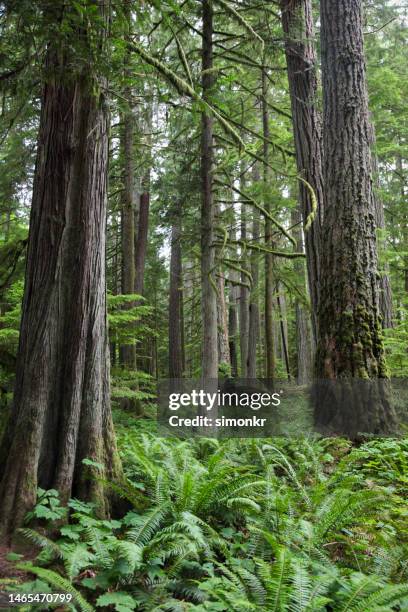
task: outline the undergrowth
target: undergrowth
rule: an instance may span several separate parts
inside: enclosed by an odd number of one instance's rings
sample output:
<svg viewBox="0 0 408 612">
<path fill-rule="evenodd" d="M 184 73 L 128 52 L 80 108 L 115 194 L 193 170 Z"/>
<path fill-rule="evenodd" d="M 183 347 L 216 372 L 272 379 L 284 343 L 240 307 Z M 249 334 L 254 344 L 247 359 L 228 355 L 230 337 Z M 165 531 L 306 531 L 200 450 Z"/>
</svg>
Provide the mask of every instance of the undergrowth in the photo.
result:
<svg viewBox="0 0 408 612">
<path fill-rule="evenodd" d="M 304 611 L 375 612 L 408 609 L 408 510 L 405 502 L 408 484 L 408 441 L 388 439 L 368 442 L 355 449 L 343 439 L 288 439 L 219 441 L 206 439 L 183 441 L 156 437 L 149 421 L 134 421 L 122 414 L 118 420 L 119 446 L 127 479 L 126 483 L 112 483 L 112 487 L 129 502 L 129 512 L 115 520 L 101 520 L 92 504 L 73 499 L 62 509 L 55 491 L 40 491 L 37 505 L 28 517 L 22 536 L 40 550 L 34 562 L 26 563 L 13 554 L 16 565 L 34 577 L 29 583 L 2 586 L 20 592 L 68 592 L 72 594 L 71 610 L 162 611 Z M 21 610 L 48 609 L 32 605 Z"/>
</svg>

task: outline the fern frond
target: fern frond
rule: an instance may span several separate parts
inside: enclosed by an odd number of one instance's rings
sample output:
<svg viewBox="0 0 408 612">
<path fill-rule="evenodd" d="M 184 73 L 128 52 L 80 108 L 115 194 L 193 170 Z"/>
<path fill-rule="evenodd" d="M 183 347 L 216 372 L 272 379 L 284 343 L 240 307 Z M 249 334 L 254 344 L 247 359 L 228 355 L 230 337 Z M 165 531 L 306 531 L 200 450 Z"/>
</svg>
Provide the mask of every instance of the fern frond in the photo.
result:
<svg viewBox="0 0 408 612">
<path fill-rule="evenodd" d="M 75 601 L 82 612 L 94 612 L 94 608 L 86 601 L 82 595 L 68 580 L 51 570 L 35 566 L 28 563 L 21 563 L 16 565 L 17 568 L 30 573 L 34 574 L 58 590 L 72 595 L 73 600 Z"/>
</svg>

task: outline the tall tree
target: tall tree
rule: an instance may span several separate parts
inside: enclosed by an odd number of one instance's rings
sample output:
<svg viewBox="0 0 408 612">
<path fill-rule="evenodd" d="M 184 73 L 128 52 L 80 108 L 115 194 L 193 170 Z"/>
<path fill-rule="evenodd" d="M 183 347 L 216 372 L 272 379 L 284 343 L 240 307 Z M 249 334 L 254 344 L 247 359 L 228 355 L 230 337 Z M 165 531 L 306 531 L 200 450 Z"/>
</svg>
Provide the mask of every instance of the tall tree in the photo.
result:
<svg viewBox="0 0 408 612">
<path fill-rule="evenodd" d="M 247 374 L 248 378 L 255 378 L 257 367 L 257 351 L 260 332 L 259 294 L 259 255 L 255 249 L 251 250 L 251 263 L 250 270 L 252 279 L 251 286 L 249 309 L 249 332 L 248 345 Z M 253 244 L 257 244 L 260 239 L 260 215 L 259 211 L 256 207 L 253 211 L 252 226 L 252 240 Z M 256 185 L 260 180 L 259 165 L 256 163 L 253 170 L 253 179 Z"/>
<path fill-rule="evenodd" d="M 147 252 L 149 220 L 150 198 L 150 193 L 146 187 L 140 196 L 138 216 L 137 215 L 138 222 L 136 243 L 135 250 L 135 293 L 142 296 L 144 292 L 144 281 L 146 257 Z"/>
<path fill-rule="evenodd" d="M 311 0 L 281 0 L 282 24 L 285 37 L 285 48 L 291 105 L 297 167 L 300 177 L 307 181 L 308 185 L 300 181 L 300 200 L 304 225 L 313 214 L 313 222 L 305 232 L 305 242 L 309 287 L 312 309 L 312 319 L 314 335 L 316 339 L 319 285 L 321 226 L 323 215 L 323 189 L 321 120 L 318 109 L 317 100 L 316 54 L 315 49 L 312 4 Z"/>
<path fill-rule="evenodd" d="M 182 302 L 183 297 L 182 288 L 183 281 L 182 274 L 181 231 L 181 208 L 179 205 L 176 216 L 173 221 L 171 237 L 170 276 L 169 301 L 169 378 L 182 378 L 185 367 L 184 362 L 183 331 Z"/>
<path fill-rule="evenodd" d="M 123 114 L 122 120 L 123 124 L 121 138 L 121 145 L 123 160 L 123 183 L 121 217 L 121 244 L 122 256 L 121 293 L 126 294 L 132 294 L 135 289 L 135 197 L 134 140 L 135 119 L 132 107 L 132 88 L 126 85 L 124 89 L 124 94 L 129 106 Z M 136 368 L 136 348 L 134 343 L 120 347 L 121 362 L 125 367 Z M 128 42 L 130 37 L 131 11 L 129 0 L 123 2 L 127 30 L 125 38 Z M 124 78 L 127 82 L 130 77 L 130 53 L 128 49 L 125 55 Z M 125 307 L 129 308 L 134 305 L 128 302 Z"/>
<path fill-rule="evenodd" d="M 201 146 L 201 169 L 202 191 L 201 218 L 201 264 L 203 340 L 202 355 L 202 376 L 206 379 L 216 379 L 218 375 L 217 317 L 216 289 L 214 280 L 215 262 L 214 229 L 215 208 L 212 190 L 213 186 L 213 119 L 208 110 L 203 110 L 202 115 Z M 202 87 L 204 100 L 210 102 L 214 84 L 213 59 L 213 9 L 212 0 L 202 0 L 202 17 L 203 21 L 202 32 Z"/>
<path fill-rule="evenodd" d="M 393 420 L 385 386 L 380 383 L 387 375 L 381 331 L 379 304 L 375 213 L 372 194 L 372 163 L 370 149 L 370 126 L 363 43 L 361 0 L 321 0 L 321 26 L 322 70 L 324 101 L 323 109 L 325 206 L 321 261 L 321 289 L 319 313 L 319 339 L 316 360 L 316 374 L 320 378 L 339 382 L 336 392 L 321 396 L 316 412 L 318 423 L 328 424 L 350 433 L 361 427 L 374 432 L 387 430 Z M 360 396 L 361 386 L 349 383 L 350 379 L 362 379 L 371 383 Z"/>
<path fill-rule="evenodd" d="M 265 321 L 265 375 L 268 380 L 273 381 L 275 374 L 275 340 L 273 315 L 274 305 L 274 288 L 273 253 L 265 252 L 265 297 L 264 303 Z M 271 207 L 268 195 L 269 179 L 269 140 L 270 136 L 269 121 L 267 77 L 266 57 L 264 55 L 261 73 L 261 103 L 263 134 L 263 168 L 264 206 L 265 209 L 270 215 Z M 265 216 L 265 248 L 271 250 L 273 247 L 272 228 L 272 224 L 269 216 Z"/>
<path fill-rule="evenodd" d="M 304 385 L 311 381 L 312 377 L 313 364 L 312 349 L 313 344 L 311 334 L 311 318 L 304 305 L 298 295 L 295 295 L 295 302 L 296 345 L 297 379 L 298 385 Z M 294 227 L 293 233 L 295 237 L 297 245 L 296 249 L 299 253 L 304 251 L 304 246 L 301 222 L 302 216 L 299 206 L 292 210 L 291 220 Z M 301 281 L 301 290 L 306 290 L 306 283 L 305 264 L 300 260 L 295 260 L 295 270 Z"/>
<path fill-rule="evenodd" d="M 242 244 L 241 261 L 241 280 L 239 302 L 239 318 L 240 350 L 241 378 L 247 378 L 247 372 L 248 348 L 249 336 L 249 293 L 247 272 L 248 264 L 248 258 L 245 244 L 247 240 L 247 223 L 246 218 L 247 212 L 245 208 L 245 202 L 241 202 L 241 209 L 240 239 Z M 241 191 L 245 188 L 244 180 L 244 175 L 242 175 L 240 183 Z"/>
<path fill-rule="evenodd" d="M 64 500 L 72 495 L 96 499 L 100 513 L 107 513 L 109 505 L 102 480 L 88 479 L 82 459 L 90 458 L 104 465 L 105 477 L 111 479 L 120 475 L 120 465 L 116 450 L 109 400 L 109 360 L 106 321 L 105 285 L 105 231 L 108 142 L 108 115 L 104 78 L 94 67 L 102 65 L 95 60 L 105 53 L 106 22 L 108 18 L 108 2 L 90 2 L 89 6 L 99 7 L 93 21 L 79 24 L 74 6 L 58 1 L 47 5 L 45 23 L 52 24 L 44 69 L 44 82 L 30 225 L 24 297 L 13 409 L 1 447 L 0 524 L 3 532 L 9 532 L 21 523 L 28 508 L 35 503 L 37 487 L 57 489 Z"/>
</svg>

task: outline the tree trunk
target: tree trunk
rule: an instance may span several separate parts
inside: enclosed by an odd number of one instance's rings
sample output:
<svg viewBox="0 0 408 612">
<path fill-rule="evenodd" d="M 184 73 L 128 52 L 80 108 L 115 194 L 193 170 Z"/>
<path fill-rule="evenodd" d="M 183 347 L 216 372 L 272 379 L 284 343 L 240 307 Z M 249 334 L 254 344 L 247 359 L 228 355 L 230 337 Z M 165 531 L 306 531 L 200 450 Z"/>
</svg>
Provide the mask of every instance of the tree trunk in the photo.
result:
<svg viewBox="0 0 408 612">
<path fill-rule="evenodd" d="M 387 262 L 383 262 L 384 267 L 379 276 L 379 305 L 382 318 L 382 328 L 393 328 L 393 314 L 392 291 L 389 275 L 389 267 Z M 374 149 L 376 140 L 375 137 L 375 130 L 374 125 L 371 120 L 370 125 L 371 138 L 370 143 L 372 151 L 372 171 L 374 183 L 372 191 L 373 203 L 375 214 L 377 230 L 383 231 L 385 228 L 385 222 L 383 202 L 378 193 L 379 188 L 378 165 L 378 161 Z M 385 248 L 383 237 L 380 232 L 378 243 L 378 250 L 380 254 Z"/>
<path fill-rule="evenodd" d="M 135 234 L 135 192 L 134 188 L 135 174 L 133 157 L 134 153 L 134 138 L 135 118 L 131 106 L 123 113 L 123 127 L 121 137 L 121 142 L 124 176 L 123 184 L 121 218 L 121 247 L 122 251 L 121 290 L 122 294 L 130 294 L 134 293 L 135 275 L 135 250 L 134 246 Z M 120 346 L 120 364 L 133 370 L 136 366 L 136 348 L 134 344 Z M 131 7 L 129 1 L 125 0 L 123 6 L 124 14 L 126 21 L 126 29 L 125 38 L 129 43 L 131 32 Z M 131 62 L 130 51 L 126 51 L 124 62 L 124 79 L 130 80 Z M 127 85 L 124 89 L 124 95 L 130 102 L 132 98 L 132 89 Z M 124 307 L 129 310 L 135 304 L 127 303 Z"/>
<path fill-rule="evenodd" d="M 121 223 L 122 272 L 121 290 L 122 294 L 133 294 L 135 285 L 135 261 L 134 242 L 135 238 L 134 211 L 134 174 L 133 151 L 133 140 L 134 120 L 132 111 L 128 110 L 123 116 L 122 150 L 124 169 L 124 180 L 122 200 Z M 136 353 L 135 344 L 130 345 L 124 345 L 120 347 L 120 352 L 121 364 L 126 367 L 134 369 L 136 365 Z M 131 308 L 135 304 L 127 303 L 126 308 Z M 132 95 L 128 89 L 127 96 Z"/>
<path fill-rule="evenodd" d="M 286 301 L 284 293 L 280 293 L 280 287 L 278 284 L 277 291 L 277 303 L 279 315 L 279 320 L 281 340 L 282 350 L 282 357 L 284 361 L 287 377 L 290 382 L 291 379 L 289 357 L 288 334 L 287 318 L 286 309 Z"/>
<path fill-rule="evenodd" d="M 273 264 L 273 255 L 267 252 L 265 255 L 265 375 L 272 386 L 275 375 L 275 346 L 273 312 L 274 277 Z M 270 135 L 269 124 L 269 117 L 267 99 L 267 86 L 266 65 L 262 66 L 262 112 L 263 134 L 264 139 L 263 148 L 263 153 L 264 163 L 263 167 L 264 207 L 269 214 L 271 212 L 269 198 L 267 195 L 269 187 L 269 145 L 268 140 Z M 265 216 L 265 246 L 269 249 L 273 249 L 272 226 L 271 221 Z"/>
<path fill-rule="evenodd" d="M 227 370 L 230 370 L 231 365 L 229 347 L 228 322 L 228 315 L 225 296 L 225 281 L 224 272 L 220 269 L 217 276 L 217 314 L 218 336 L 218 358 L 219 364 L 224 364 Z"/>
<path fill-rule="evenodd" d="M 400 179 L 401 185 L 401 198 L 404 203 L 406 198 L 405 189 L 404 173 L 403 164 L 403 160 L 401 155 L 399 154 L 396 159 L 396 165 L 397 175 Z M 402 229 L 403 251 L 406 253 L 408 253 L 408 215 L 405 211 L 402 218 Z M 408 254 L 404 254 L 403 259 L 404 290 L 408 295 Z"/>
<path fill-rule="evenodd" d="M 241 274 L 241 279 L 239 305 L 239 326 L 240 348 L 241 375 L 242 379 L 247 377 L 248 346 L 249 334 L 249 300 L 248 277 L 243 271 Z M 241 205 L 241 225 L 240 238 L 243 244 L 246 242 L 247 238 L 246 212 L 244 202 Z M 242 245 L 241 266 L 243 270 L 246 270 L 248 264 L 246 247 Z M 244 179 L 241 177 L 241 192 L 244 188 Z"/>
<path fill-rule="evenodd" d="M 311 191 L 304 183 L 300 181 L 300 198 L 305 234 L 305 245 L 307 260 L 308 279 L 312 310 L 313 337 L 317 339 L 317 320 L 319 289 L 319 259 L 321 236 L 321 225 L 323 217 L 323 189 L 321 120 L 317 107 L 316 99 L 317 93 L 316 54 L 314 44 L 314 34 L 312 4 L 311 0 L 281 0 L 282 24 L 285 37 L 285 47 L 290 95 L 297 167 L 298 173 L 312 187 L 317 203 L 317 209 L 312 225 L 306 230 L 306 223 L 313 210 L 313 200 Z"/>
<path fill-rule="evenodd" d="M 0 450 L 1 465 L 0 522 L 3 533 L 9 532 L 22 523 L 26 511 L 35 503 L 37 486 L 57 489 L 64 501 L 72 495 L 96 501 L 98 510 L 103 514 L 109 511 L 109 503 L 102 480 L 87 478 L 88 468 L 81 463 L 87 457 L 104 465 L 104 477 L 110 480 L 117 478 L 121 472 L 112 423 L 109 396 L 109 360 L 106 318 L 105 283 L 105 232 L 108 147 L 108 127 L 107 104 L 95 80 L 90 76 L 89 65 L 78 68 L 82 60 L 72 61 L 67 48 L 55 50 L 52 45 L 48 48 L 45 73 L 49 75 L 43 91 L 37 156 L 30 223 L 29 240 L 13 411 Z M 102 41 L 103 29 L 98 25 L 98 35 Z M 79 32 L 84 39 L 88 32 Z"/>
<path fill-rule="evenodd" d="M 182 291 L 182 274 L 181 237 L 181 218 L 179 213 L 175 222 L 172 227 L 171 242 L 170 275 L 169 308 L 169 378 L 182 378 L 184 369 L 183 365 L 183 361 L 182 300 L 183 296 Z"/>
<path fill-rule="evenodd" d="M 297 381 L 298 385 L 304 385 L 310 382 L 312 378 L 313 350 L 313 344 L 311 335 L 310 314 L 299 298 L 295 298 L 296 336 Z M 297 227 L 292 232 L 296 240 L 296 252 L 304 252 L 304 244 L 302 238 L 301 216 L 300 206 L 292 211 L 291 221 L 292 225 Z M 306 278 L 304 264 L 302 260 L 295 260 L 295 271 L 301 281 L 301 288 L 306 290 Z"/>
<path fill-rule="evenodd" d="M 256 249 L 251 249 L 251 274 L 252 278 L 249 308 L 249 333 L 248 346 L 247 369 L 247 378 L 256 378 L 257 358 L 257 351 L 260 327 L 259 312 L 259 255 Z M 260 238 L 260 214 L 258 209 L 253 208 L 252 231 L 252 243 L 257 244 Z M 255 183 L 260 180 L 258 163 L 254 167 L 253 178 Z"/>
<path fill-rule="evenodd" d="M 214 220 L 215 214 L 212 190 L 213 181 L 212 176 L 213 150 L 213 118 L 205 109 L 202 113 L 201 157 L 202 202 L 201 209 L 201 272 L 202 294 L 202 322 L 203 336 L 202 359 L 202 375 L 204 379 L 216 379 L 218 375 L 217 318 L 216 291 L 214 285 L 215 259 L 214 234 Z M 203 0 L 202 5 L 203 30 L 202 49 L 202 88 L 204 100 L 209 101 L 214 84 L 213 65 L 213 15 L 212 0 Z"/>
<path fill-rule="evenodd" d="M 238 309 L 240 289 L 238 284 L 239 280 L 239 271 L 232 269 L 229 271 L 228 314 L 228 326 L 229 350 L 231 369 L 231 376 L 234 378 L 238 377 Z M 236 238 L 234 227 L 230 232 L 230 239 L 233 244 Z M 236 249 L 231 249 L 231 253 L 232 259 L 236 259 Z"/>
<path fill-rule="evenodd" d="M 135 257 L 135 293 L 142 296 L 144 292 L 144 283 L 145 265 L 148 241 L 149 214 L 150 202 L 150 191 L 144 190 L 140 197 L 140 201 L 138 219 L 138 226 Z"/>
<path fill-rule="evenodd" d="M 316 373 L 319 378 L 337 381 L 337 385 L 323 387 L 316 410 L 317 423 L 351 435 L 359 431 L 381 432 L 389 429 L 393 419 L 386 388 L 380 381 L 387 376 L 382 339 L 378 297 L 376 231 L 372 192 L 369 114 L 363 46 L 361 2 L 356 0 L 321 0 L 322 71 L 324 96 L 324 165 L 325 207 L 321 262 L 321 292 L 319 312 L 319 339 L 316 360 Z M 363 387 L 351 379 L 360 379 L 373 383 Z"/>
</svg>

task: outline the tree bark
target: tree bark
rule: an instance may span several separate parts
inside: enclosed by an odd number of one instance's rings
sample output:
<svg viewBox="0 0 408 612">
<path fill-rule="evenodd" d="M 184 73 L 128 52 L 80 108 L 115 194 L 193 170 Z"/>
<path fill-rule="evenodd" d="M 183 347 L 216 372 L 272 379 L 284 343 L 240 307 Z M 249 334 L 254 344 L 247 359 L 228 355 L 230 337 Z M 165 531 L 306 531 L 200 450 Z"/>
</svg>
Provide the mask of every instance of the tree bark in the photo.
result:
<svg viewBox="0 0 408 612">
<path fill-rule="evenodd" d="M 92 75 L 87 62 L 74 58 L 66 46 L 57 50 L 51 43 L 47 52 L 45 72 L 48 76 L 43 90 L 38 147 L 33 193 L 21 328 L 13 409 L 1 447 L 0 524 L 3 533 L 9 533 L 22 522 L 26 511 L 35 503 L 37 486 L 57 489 L 64 501 L 72 495 L 95 500 L 99 511 L 105 515 L 109 509 L 109 501 L 101 480 L 86 478 L 88 470 L 81 462 L 87 457 L 104 465 L 104 477 L 111 480 L 122 474 L 116 448 L 109 399 L 109 362 L 105 292 L 105 232 L 108 147 L 108 111 L 98 78 Z M 97 34 L 103 46 L 103 27 L 98 25 Z M 78 34 L 86 41 L 89 32 L 82 30 Z M 107 5 L 99 3 L 101 12 L 107 11 Z"/>
<path fill-rule="evenodd" d="M 252 278 L 249 308 L 249 333 L 248 346 L 247 369 L 247 378 L 256 378 L 257 360 L 257 351 L 260 332 L 259 294 L 259 254 L 254 248 L 251 252 L 251 274 Z M 260 214 L 258 209 L 254 208 L 252 222 L 252 241 L 255 245 L 260 239 Z M 255 183 L 260 181 L 259 169 L 258 164 L 254 164 L 253 179 Z"/>
<path fill-rule="evenodd" d="M 228 323 L 228 314 L 225 296 L 225 278 L 224 273 L 220 268 L 217 277 L 217 314 L 218 336 L 218 360 L 220 365 L 223 364 L 229 371 L 231 366 L 229 346 Z"/>
<path fill-rule="evenodd" d="M 202 320 L 203 336 L 202 359 L 202 375 L 204 379 L 216 379 L 218 375 L 217 318 L 216 292 L 214 279 L 215 263 L 214 228 L 214 220 L 215 214 L 212 190 L 213 180 L 212 176 L 213 154 L 213 118 L 205 109 L 202 113 L 201 148 L 201 170 L 202 192 L 201 217 L 201 272 L 202 294 Z M 203 30 L 202 47 L 202 88 L 204 100 L 210 102 L 212 91 L 214 86 L 213 63 L 213 13 L 212 0 L 203 0 L 202 5 Z"/>
<path fill-rule="evenodd" d="M 361 1 L 355 0 L 321 0 L 321 15 L 322 71 L 324 98 L 324 166 L 325 204 L 321 261 L 321 291 L 319 313 L 319 339 L 316 360 L 316 373 L 319 378 L 337 381 L 338 385 L 328 386 L 329 392 L 321 394 L 315 413 L 319 425 L 327 425 L 350 435 L 358 431 L 382 432 L 392 428 L 393 417 L 385 384 L 380 384 L 387 376 L 379 313 L 378 280 L 375 213 L 372 194 L 372 163 L 370 149 L 370 128 L 363 44 Z M 373 383 L 364 387 L 355 383 L 353 378 Z"/>
<path fill-rule="evenodd" d="M 228 286 L 229 284 L 228 298 L 228 328 L 229 350 L 231 369 L 231 376 L 234 378 L 238 377 L 238 313 L 240 289 L 238 284 L 239 282 L 239 271 L 232 269 L 229 271 Z M 235 229 L 233 228 L 230 232 L 230 240 L 233 244 L 236 238 Z M 236 249 L 235 248 L 231 249 L 231 258 L 236 260 Z"/>
<path fill-rule="evenodd" d="M 183 343 L 182 298 L 183 300 L 182 287 L 183 281 L 182 274 L 181 233 L 181 218 L 179 213 L 172 227 L 171 242 L 170 275 L 169 308 L 169 378 L 177 379 L 182 378 L 184 369 L 183 362 Z"/>
<path fill-rule="evenodd" d="M 285 37 L 285 48 L 291 105 L 297 169 L 300 176 L 305 179 L 313 190 L 317 203 L 317 209 L 310 227 L 306 229 L 307 220 L 313 209 L 313 201 L 311 191 L 304 183 L 300 182 L 300 200 L 305 231 L 305 247 L 307 259 L 308 279 L 312 310 L 312 321 L 314 338 L 317 339 L 317 319 L 319 292 L 319 285 L 321 226 L 323 215 L 323 188 L 321 120 L 316 101 L 318 88 L 316 72 L 316 55 L 314 43 L 314 33 L 312 4 L 311 0 L 281 0 L 282 24 Z"/>
<path fill-rule="evenodd" d="M 134 138 L 135 118 L 131 106 L 123 114 L 123 125 L 121 137 L 121 144 L 123 163 L 123 183 L 121 217 L 121 263 L 121 294 L 130 294 L 134 293 L 135 277 L 135 192 L 134 186 L 135 174 L 133 157 L 134 153 Z M 120 346 L 120 364 L 133 370 L 136 366 L 136 348 L 134 344 Z M 126 24 L 125 38 L 129 43 L 131 31 L 131 9 L 129 1 L 125 0 L 123 7 Z M 124 62 L 124 78 L 128 80 L 130 76 L 130 52 L 126 51 Z M 124 97 L 128 99 L 131 105 L 132 93 L 131 87 L 127 85 L 124 89 Z M 125 308 L 130 309 L 135 305 L 127 302 Z"/>
<path fill-rule="evenodd" d="M 275 344 L 273 315 L 274 303 L 273 297 L 274 291 L 273 255 L 267 252 L 265 255 L 265 374 L 272 387 L 275 375 Z M 269 144 L 268 142 L 270 134 L 269 125 L 269 116 L 267 100 L 267 83 L 266 66 L 263 64 L 261 77 L 262 95 L 262 113 L 263 135 L 264 139 L 263 148 L 263 158 L 264 162 L 263 166 L 264 208 L 270 213 L 270 204 L 267 195 L 269 187 Z M 271 221 L 265 216 L 265 246 L 269 249 L 273 249 L 272 226 Z"/>
<path fill-rule="evenodd" d="M 144 190 L 140 197 L 140 201 L 138 219 L 138 225 L 135 258 L 135 294 L 143 296 L 144 291 L 144 284 L 145 266 L 148 241 L 149 215 L 150 201 L 150 191 Z"/>
<path fill-rule="evenodd" d="M 310 314 L 299 298 L 295 297 L 295 304 L 296 330 L 296 349 L 297 371 L 297 384 L 304 385 L 310 382 L 312 378 L 313 362 L 313 344 L 311 332 L 311 319 Z M 304 252 L 304 244 L 302 238 L 302 229 L 301 224 L 302 214 L 301 214 L 300 206 L 292 211 L 291 221 L 292 225 L 297 227 L 292 232 L 296 240 L 296 252 Z M 302 289 L 306 290 L 306 277 L 304 263 L 300 260 L 296 260 L 294 265 L 296 273 L 300 279 Z"/>
<path fill-rule="evenodd" d="M 124 180 L 122 200 L 121 223 L 121 239 L 122 261 L 121 288 L 122 294 L 133 294 L 135 285 L 135 257 L 134 246 L 135 242 L 134 205 L 134 175 L 133 152 L 133 140 L 134 120 L 131 111 L 127 111 L 123 118 L 122 149 L 124 168 Z M 124 345 L 120 347 L 120 352 L 121 364 L 126 367 L 134 369 L 136 365 L 136 351 L 134 343 L 133 345 Z M 125 308 L 131 308 L 135 304 L 129 303 Z M 129 91 L 126 95 L 130 95 Z"/>
<path fill-rule="evenodd" d="M 393 313 L 392 290 L 389 275 L 389 267 L 387 262 L 384 262 L 384 267 L 379 276 L 379 305 L 382 318 L 382 327 L 386 329 L 393 327 Z M 374 184 L 372 192 L 374 211 L 375 209 L 376 226 L 377 230 L 383 231 L 385 228 L 385 222 L 383 202 L 378 193 L 379 186 L 378 167 L 378 161 L 374 149 L 376 140 L 374 124 L 370 120 L 370 129 L 371 133 L 370 146 L 372 150 L 372 171 Z M 382 236 L 380 235 L 378 243 L 379 254 L 384 250 L 384 241 Z"/>
<path fill-rule="evenodd" d="M 249 336 L 249 298 L 248 277 L 243 271 L 241 274 L 241 279 L 239 303 L 239 326 L 240 348 L 241 375 L 242 379 L 247 377 L 248 346 Z M 247 229 L 245 203 L 241 203 L 241 223 L 240 236 L 243 246 L 247 239 Z M 247 269 L 248 263 L 247 252 L 245 246 L 242 247 L 241 262 L 241 266 L 243 270 Z M 241 181 L 241 190 L 244 190 L 244 180 L 242 176 Z"/>
<path fill-rule="evenodd" d="M 282 357 L 284 361 L 287 377 L 290 382 L 291 376 L 289 358 L 288 333 L 287 317 L 286 308 L 286 301 L 284 293 L 280 291 L 280 287 L 278 284 L 276 294 L 277 292 L 277 303 L 279 314 L 279 321 L 280 331 L 282 350 Z"/>
</svg>

